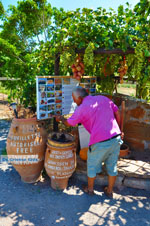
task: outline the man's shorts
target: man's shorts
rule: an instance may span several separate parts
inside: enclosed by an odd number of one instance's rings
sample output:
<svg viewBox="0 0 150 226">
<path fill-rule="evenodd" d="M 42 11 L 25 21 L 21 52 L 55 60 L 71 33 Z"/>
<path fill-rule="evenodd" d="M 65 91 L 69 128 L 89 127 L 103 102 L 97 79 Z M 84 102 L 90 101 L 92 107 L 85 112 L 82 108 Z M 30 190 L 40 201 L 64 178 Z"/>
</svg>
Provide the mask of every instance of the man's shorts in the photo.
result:
<svg viewBox="0 0 150 226">
<path fill-rule="evenodd" d="M 107 141 L 101 142 L 91 145 L 91 151 L 88 150 L 87 169 L 87 175 L 92 178 L 96 176 L 96 174 L 101 172 L 102 170 L 102 162 L 106 163 L 105 164 L 108 175 L 112 176 L 116 176 L 117 174 L 117 162 L 120 150 L 120 145 L 124 142 L 121 140 L 121 136 L 119 136 L 117 137 Z"/>
</svg>

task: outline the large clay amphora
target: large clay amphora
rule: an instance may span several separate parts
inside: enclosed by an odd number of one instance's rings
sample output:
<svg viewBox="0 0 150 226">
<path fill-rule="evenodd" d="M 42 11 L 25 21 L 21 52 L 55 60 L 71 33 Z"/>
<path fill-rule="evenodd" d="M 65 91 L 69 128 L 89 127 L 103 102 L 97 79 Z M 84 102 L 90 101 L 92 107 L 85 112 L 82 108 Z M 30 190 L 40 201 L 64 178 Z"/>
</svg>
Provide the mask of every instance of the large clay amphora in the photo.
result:
<svg viewBox="0 0 150 226">
<path fill-rule="evenodd" d="M 69 134 L 65 134 L 65 136 L 67 140 L 67 142 L 61 142 L 61 139 L 58 141 L 62 134 L 60 133 L 53 133 L 48 136 L 48 140 L 45 158 L 45 164 L 44 162 L 45 169 L 48 175 L 51 179 L 51 186 L 53 189 L 60 190 L 64 189 L 67 187 L 69 178 L 75 170 L 76 166 L 76 151 L 75 140 L 73 136 Z M 53 137 L 55 136 L 59 139 L 54 140 Z"/>
<path fill-rule="evenodd" d="M 21 177 L 21 180 L 27 183 L 32 183 L 36 182 L 39 178 L 41 174 L 41 172 L 44 166 L 44 157 L 46 149 L 46 142 L 47 138 L 46 133 L 40 122 L 38 122 L 36 118 L 23 119 L 19 119 L 15 118 L 12 121 L 7 140 L 7 149 L 8 159 L 10 159 L 11 163 L 16 170 L 17 170 Z"/>
</svg>

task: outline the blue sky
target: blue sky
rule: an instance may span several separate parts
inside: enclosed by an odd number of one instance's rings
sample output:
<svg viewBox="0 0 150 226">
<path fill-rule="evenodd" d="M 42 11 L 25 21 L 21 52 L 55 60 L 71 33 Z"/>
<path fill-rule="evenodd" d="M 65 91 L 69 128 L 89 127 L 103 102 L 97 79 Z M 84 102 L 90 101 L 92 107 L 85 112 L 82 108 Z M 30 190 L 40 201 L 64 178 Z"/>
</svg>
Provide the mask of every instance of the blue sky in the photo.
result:
<svg viewBox="0 0 150 226">
<path fill-rule="evenodd" d="M 86 7 L 87 8 L 91 8 L 95 9 L 98 7 L 102 7 L 108 10 L 110 7 L 114 9 L 116 11 L 119 5 L 126 5 L 124 4 L 128 1 L 127 0 L 47 0 L 47 2 L 51 3 L 52 7 L 54 7 L 54 6 L 58 8 L 62 7 L 66 10 L 74 10 L 77 8 L 82 8 Z M 8 5 L 17 5 L 17 1 L 19 0 L 1 0 L 6 11 L 8 7 Z M 131 6 L 132 9 L 140 0 L 128 0 L 129 3 Z"/>
</svg>

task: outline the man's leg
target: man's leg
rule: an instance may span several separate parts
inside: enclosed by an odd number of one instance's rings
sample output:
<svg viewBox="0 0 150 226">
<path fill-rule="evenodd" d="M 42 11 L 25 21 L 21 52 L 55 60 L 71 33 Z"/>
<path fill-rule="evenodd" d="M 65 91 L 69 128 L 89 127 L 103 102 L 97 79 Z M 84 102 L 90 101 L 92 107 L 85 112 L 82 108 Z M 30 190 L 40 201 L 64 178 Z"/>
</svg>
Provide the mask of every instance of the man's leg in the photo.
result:
<svg viewBox="0 0 150 226">
<path fill-rule="evenodd" d="M 90 178 L 89 176 L 88 179 L 88 189 L 89 191 L 93 191 L 94 189 L 94 182 L 96 177 Z"/>
<path fill-rule="evenodd" d="M 89 176 L 88 179 L 88 186 L 84 185 L 83 186 L 83 190 L 84 192 L 89 194 L 90 195 L 94 195 L 94 182 L 96 177 L 90 178 Z"/>
<path fill-rule="evenodd" d="M 107 191 L 108 193 L 112 193 L 113 192 L 113 188 L 116 180 L 116 176 L 112 176 L 108 175 L 108 184 Z"/>
<path fill-rule="evenodd" d="M 108 174 L 108 186 L 104 189 L 105 193 L 108 193 L 108 196 L 112 196 L 113 190 L 113 188 L 115 184 L 117 176 L 117 163 L 120 150 L 120 148 L 121 138 L 119 137 L 116 138 L 111 140 L 111 142 L 109 142 L 111 146 L 110 153 L 106 161 L 105 161 Z M 111 176 L 112 175 L 114 176 Z"/>
</svg>

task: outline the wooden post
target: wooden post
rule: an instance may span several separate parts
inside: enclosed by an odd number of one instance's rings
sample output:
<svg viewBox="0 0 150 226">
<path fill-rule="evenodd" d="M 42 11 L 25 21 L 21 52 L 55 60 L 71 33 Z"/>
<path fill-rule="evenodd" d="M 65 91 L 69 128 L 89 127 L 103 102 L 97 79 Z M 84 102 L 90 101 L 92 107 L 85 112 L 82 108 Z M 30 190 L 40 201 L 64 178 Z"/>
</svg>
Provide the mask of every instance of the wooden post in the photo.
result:
<svg viewBox="0 0 150 226">
<path fill-rule="evenodd" d="M 54 69 L 55 75 L 59 75 L 59 67 L 60 59 L 60 55 L 58 52 L 55 56 L 55 62 Z M 58 132 L 58 121 L 57 123 L 55 118 L 54 117 L 53 124 L 53 130 L 56 132 Z"/>
<path fill-rule="evenodd" d="M 108 54 L 108 55 L 112 54 L 116 54 L 123 55 L 123 56 L 129 54 L 134 54 L 135 53 L 135 49 L 131 48 L 129 48 L 124 52 L 123 50 L 119 49 L 106 50 L 106 49 L 99 48 L 99 49 L 93 51 L 95 55 L 99 54 L 103 55 L 104 54 Z M 77 49 L 75 50 L 77 54 L 78 53 L 84 53 L 85 52 L 85 48 L 81 48 L 83 49 Z"/>
</svg>

